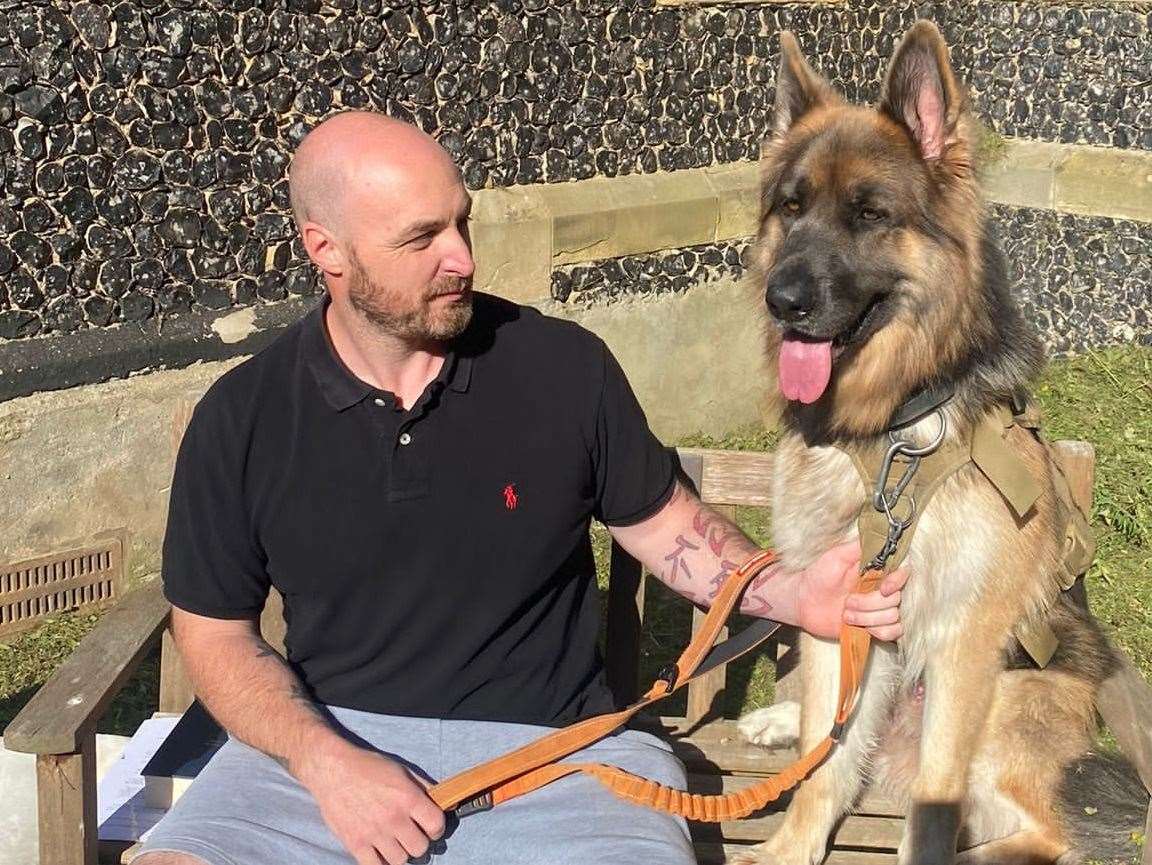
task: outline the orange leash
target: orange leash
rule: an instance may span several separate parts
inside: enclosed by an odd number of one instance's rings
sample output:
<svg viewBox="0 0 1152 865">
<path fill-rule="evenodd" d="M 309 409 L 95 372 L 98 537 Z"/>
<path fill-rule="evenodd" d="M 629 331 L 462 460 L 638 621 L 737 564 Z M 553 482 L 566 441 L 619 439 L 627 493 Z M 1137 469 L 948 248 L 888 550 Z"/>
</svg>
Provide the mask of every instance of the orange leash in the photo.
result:
<svg viewBox="0 0 1152 865">
<path fill-rule="evenodd" d="M 699 667 L 752 579 L 777 560 L 773 551 L 760 551 L 727 579 L 696 634 L 673 668 L 665 671 L 640 700 L 622 710 L 588 719 L 546 735 L 527 745 L 429 787 L 429 795 L 444 811 L 455 810 L 459 817 L 485 810 L 578 771 L 593 776 L 624 800 L 702 822 L 718 822 L 739 819 L 757 811 L 799 783 L 827 757 L 854 708 L 870 646 L 870 636 L 865 629 L 844 624 L 841 631 L 841 680 L 837 713 L 832 732 L 812 750 L 778 774 L 745 789 L 725 795 L 690 794 L 604 764 L 560 764 L 555 762 L 612 733 L 639 711 L 673 693 L 696 677 Z M 883 571 L 870 568 L 861 575 L 857 592 L 873 591 L 883 577 Z M 765 631 L 763 637 L 726 659 L 725 663 L 751 650 L 774 631 Z"/>
</svg>

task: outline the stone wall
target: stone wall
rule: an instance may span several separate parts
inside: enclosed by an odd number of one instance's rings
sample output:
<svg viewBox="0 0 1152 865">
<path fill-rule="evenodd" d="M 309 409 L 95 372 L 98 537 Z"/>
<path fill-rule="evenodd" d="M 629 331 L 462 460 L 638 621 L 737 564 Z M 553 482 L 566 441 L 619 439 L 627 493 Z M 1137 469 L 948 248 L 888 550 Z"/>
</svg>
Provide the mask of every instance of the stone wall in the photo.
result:
<svg viewBox="0 0 1152 865">
<path fill-rule="evenodd" d="M 994 215 L 1017 276 L 1023 303 L 1056 351 L 1149 337 L 1152 168 L 1149 17 L 1122 4 L 1094 7 L 1033 2 L 916 3 L 869 0 L 804 4 L 657 5 L 653 0 L 502 0 L 473 6 L 461 0 L 333 0 L 126 0 L 107 3 L 0 0 L 0 470 L 4 560 L 43 554 L 109 531 L 124 533 L 128 580 L 156 570 L 174 449 L 190 407 L 221 371 L 258 350 L 314 303 L 318 284 L 293 237 L 285 178 L 291 150 L 313 124 L 334 111 L 365 106 L 412 119 L 444 141 L 476 191 L 477 285 L 578 321 L 605 337 L 622 362 L 657 432 L 668 441 L 698 429 L 718 434 L 762 417 L 766 392 L 757 288 L 738 282 L 758 213 L 757 155 L 768 126 L 780 29 L 791 28 L 820 67 L 855 100 L 872 98 L 895 39 L 919 15 L 939 22 L 988 126 L 1005 138 L 1004 156 L 987 177 Z"/>
<path fill-rule="evenodd" d="M 1041 333 L 1051 353 L 1079 352 L 1093 346 L 1138 341 L 1152 346 L 1152 223 L 1073 215 L 1039 209 L 996 206 L 992 210 L 993 223 L 1007 257 L 1019 301 L 1026 315 Z M 552 274 L 552 294 L 558 300 L 587 306 L 609 303 L 628 297 L 685 292 L 697 286 L 743 277 L 749 240 L 734 241 L 589 262 L 557 268 Z"/>
<path fill-rule="evenodd" d="M 459 162 L 472 188 L 535 184 L 686 169 L 755 158 L 768 126 L 779 30 L 793 28 L 806 51 L 852 99 L 872 98 L 894 40 L 918 16 L 938 21 L 990 127 L 1005 135 L 1146 150 L 1152 148 L 1152 47 L 1147 14 L 1119 6 L 1087 7 L 1031 2 L 915 3 L 854 0 L 837 4 L 653 5 L 652 0 L 506 0 L 474 7 L 463 3 L 290 0 L 212 2 L 132 0 L 115 4 L 7 1 L 0 10 L 0 340 L 18 340 L 147 321 L 161 332 L 165 322 L 193 313 L 262 305 L 317 292 L 317 283 L 292 236 L 285 176 L 291 149 L 318 119 L 342 108 L 371 108 L 410 118 L 437 135 Z M 633 283 L 659 293 L 683 284 L 683 272 Z"/>
</svg>

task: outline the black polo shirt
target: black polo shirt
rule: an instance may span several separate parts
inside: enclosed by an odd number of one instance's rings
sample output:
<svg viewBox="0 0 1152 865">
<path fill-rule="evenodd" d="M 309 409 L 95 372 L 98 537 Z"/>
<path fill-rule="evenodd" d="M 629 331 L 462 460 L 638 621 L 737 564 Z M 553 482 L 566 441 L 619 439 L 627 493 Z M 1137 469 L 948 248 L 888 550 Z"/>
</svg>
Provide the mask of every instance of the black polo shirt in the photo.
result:
<svg viewBox="0 0 1152 865">
<path fill-rule="evenodd" d="M 588 529 L 593 516 L 610 525 L 632 524 L 656 512 L 671 496 L 675 474 L 669 455 L 652 434 L 617 362 L 601 340 L 581 327 L 477 292 L 473 322 L 454 343 L 441 372 L 409 411 L 397 409 L 394 397 L 356 378 L 336 356 L 323 321 L 324 302 L 260 353 L 221 376 L 198 404 L 177 456 L 163 556 L 165 593 L 181 609 L 219 619 L 257 616 L 272 584 L 285 598 L 288 660 L 318 701 L 385 714 L 558 724 L 613 708 L 597 646 L 599 609 Z"/>
</svg>

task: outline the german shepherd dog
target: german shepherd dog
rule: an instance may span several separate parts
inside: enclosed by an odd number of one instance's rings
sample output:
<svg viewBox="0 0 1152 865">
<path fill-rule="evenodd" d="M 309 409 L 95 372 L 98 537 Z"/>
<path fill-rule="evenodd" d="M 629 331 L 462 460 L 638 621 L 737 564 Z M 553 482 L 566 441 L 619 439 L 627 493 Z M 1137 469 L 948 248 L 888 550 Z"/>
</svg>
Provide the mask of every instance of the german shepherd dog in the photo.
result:
<svg viewBox="0 0 1152 865">
<path fill-rule="evenodd" d="M 978 126 L 936 26 L 921 20 L 897 46 L 876 107 L 851 106 L 805 62 L 792 35 L 783 33 L 773 137 L 765 157 L 764 202 L 754 267 L 773 321 L 768 351 L 778 364 L 784 434 L 777 455 L 773 521 L 777 549 L 786 565 L 803 569 L 831 546 L 852 537 L 869 492 L 842 447 L 884 441 L 897 408 L 919 393 L 945 385 L 954 393 L 940 411 L 901 431 L 915 442 L 968 435 L 991 412 L 1020 398 L 1041 369 L 1044 352 L 1010 296 L 1005 260 L 991 238 L 973 167 Z M 1100 859 L 1108 847 L 1085 847 L 1072 813 L 1078 775 L 1091 757 L 1096 728 L 1094 694 L 1115 663 L 1110 647 L 1087 612 L 1060 593 L 1068 502 L 1057 494 L 1057 474 L 1047 446 L 1027 429 L 1012 426 L 1007 440 L 1041 493 L 1026 517 L 1016 517 L 999 491 L 971 462 L 947 478 L 923 513 L 907 554 L 911 575 L 900 604 L 906 635 L 896 644 L 873 646 L 860 701 L 839 746 L 799 789 L 775 838 L 739 855 L 738 862 L 807 865 L 823 861 L 831 830 L 852 805 L 867 776 L 904 800 L 909 815 L 898 861 L 917 865 L 1067 863 L 1086 853 Z M 827 736 L 835 709 L 839 663 L 837 643 L 804 636 L 800 645 L 801 706 L 798 736 L 802 753 Z M 1021 621 L 1046 620 L 1061 646 L 1043 670 L 1025 661 L 1013 635 Z M 779 709 L 746 715 L 741 728 L 754 741 L 772 738 Z M 1118 797 L 1134 810 L 1144 792 L 1121 770 Z M 1129 814 L 1102 804 L 1095 832 L 1127 823 Z"/>
</svg>

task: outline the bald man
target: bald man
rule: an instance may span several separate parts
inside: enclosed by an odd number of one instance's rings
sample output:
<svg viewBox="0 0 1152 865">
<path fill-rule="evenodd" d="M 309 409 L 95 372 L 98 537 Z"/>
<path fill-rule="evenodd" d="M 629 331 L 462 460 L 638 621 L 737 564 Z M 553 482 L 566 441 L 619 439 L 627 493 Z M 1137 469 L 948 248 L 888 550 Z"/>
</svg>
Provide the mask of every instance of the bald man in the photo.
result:
<svg viewBox="0 0 1152 865">
<path fill-rule="evenodd" d="M 554 727 L 613 709 L 597 649 L 598 601 L 588 527 L 594 517 L 607 525 L 614 539 L 686 599 L 706 605 L 725 576 L 758 548 L 677 482 L 670 456 L 652 434 L 622 372 L 603 342 L 577 326 L 472 290 L 468 195 L 457 168 L 434 140 L 413 127 L 376 114 L 350 111 L 321 123 L 300 145 L 289 173 L 293 208 L 304 246 L 328 285 L 321 304 L 266 349 L 219 378 L 197 407 L 177 457 L 164 550 L 164 578 L 176 641 L 198 696 L 231 737 L 144 844 L 136 865 L 399 865 L 412 859 L 450 865 L 490 863 L 692 863 L 694 857 L 684 821 L 623 802 L 583 775 L 569 778 L 460 821 L 436 808 L 423 786 L 531 741 Z M 858 551 L 834 548 L 803 573 L 768 572 L 748 591 L 743 608 L 831 637 L 844 619 L 869 627 L 881 640 L 897 637 L 900 572 L 870 595 L 852 595 Z M 685 774 L 664 742 L 629 730 L 601 741 L 570 759 L 612 764 L 681 788 Z M 284 595 L 288 658 L 281 659 L 260 637 L 257 619 L 271 585 Z"/>
</svg>

